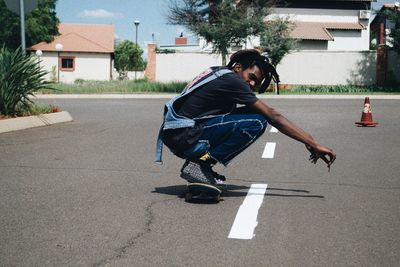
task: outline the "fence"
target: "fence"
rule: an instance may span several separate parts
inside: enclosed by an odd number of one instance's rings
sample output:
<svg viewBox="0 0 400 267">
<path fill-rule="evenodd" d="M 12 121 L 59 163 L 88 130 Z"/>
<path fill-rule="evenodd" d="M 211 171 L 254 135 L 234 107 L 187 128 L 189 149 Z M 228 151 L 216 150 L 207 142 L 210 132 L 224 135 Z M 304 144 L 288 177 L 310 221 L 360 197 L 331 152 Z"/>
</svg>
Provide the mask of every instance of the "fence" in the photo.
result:
<svg viewBox="0 0 400 267">
<path fill-rule="evenodd" d="M 277 70 L 280 75 L 282 84 L 293 85 L 343 85 L 347 84 L 364 85 L 371 85 L 376 83 L 376 73 L 377 55 L 376 51 L 300 51 L 287 54 L 278 66 Z M 146 75 L 149 79 L 163 82 L 176 81 L 188 81 L 192 79 L 200 72 L 208 67 L 221 65 L 221 57 L 217 55 L 201 52 L 177 52 L 169 54 L 156 54 L 154 43 L 149 49 L 149 61 Z"/>
<path fill-rule="evenodd" d="M 127 77 L 125 77 L 129 80 L 135 80 L 135 75 L 136 77 L 136 79 L 141 79 L 145 78 L 145 74 L 144 71 L 138 71 L 137 70 L 136 75 L 134 71 L 128 71 L 127 73 Z M 119 78 L 119 74 L 118 72 L 114 70 L 112 74 L 113 80 L 118 80 Z"/>
<path fill-rule="evenodd" d="M 282 84 L 295 85 L 345 85 L 349 84 L 356 85 L 371 85 L 376 83 L 376 60 L 377 56 L 376 51 L 303 51 L 296 52 L 286 55 L 276 69 L 280 75 Z"/>
</svg>

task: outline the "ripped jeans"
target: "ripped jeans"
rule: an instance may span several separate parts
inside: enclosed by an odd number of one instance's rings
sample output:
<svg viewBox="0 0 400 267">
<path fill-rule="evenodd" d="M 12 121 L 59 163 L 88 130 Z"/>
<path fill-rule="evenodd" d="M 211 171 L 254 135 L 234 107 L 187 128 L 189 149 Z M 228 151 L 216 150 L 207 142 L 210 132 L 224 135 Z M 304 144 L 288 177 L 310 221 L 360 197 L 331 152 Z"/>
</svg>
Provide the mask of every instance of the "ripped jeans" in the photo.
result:
<svg viewBox="0 0 400 267">
<path fill-rule="evenodd" d="M 247 109 L 240 109 L 239 107 L 238 111 L 232 114 L 218 116 L 204 121 L 202 123 L 204 130 L 197 142 L 190 148 L 184 152 L 184 158 L 198 158 L 208 152 L 210 157 L 226 166 L 232 159 L 243 151 L 253 143 L 258 138 L 264 133 L 267 127 L 267 122 L 266 118 L 258 114 L 246 113 Z"/>
</svg>

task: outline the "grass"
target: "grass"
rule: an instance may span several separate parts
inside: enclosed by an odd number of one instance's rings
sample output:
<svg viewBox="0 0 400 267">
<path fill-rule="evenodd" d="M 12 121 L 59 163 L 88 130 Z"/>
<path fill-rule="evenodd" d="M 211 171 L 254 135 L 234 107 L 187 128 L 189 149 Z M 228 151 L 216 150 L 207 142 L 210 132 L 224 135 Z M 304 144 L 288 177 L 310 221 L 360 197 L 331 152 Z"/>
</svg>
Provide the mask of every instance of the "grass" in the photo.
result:
<svg viewBox="0 0 400 267">
<path fill-rule="evenodd" d="M 44 90 L 39 91 L 39 93 L 48 94 L 48 93 L 63 94 L 120 94 L 155 93 L 172 93 L 176 94 L 181 92 L 188 82 L 170 82 L 166 83 L 143 80 L 131 81 L 133 80 L 122 81 L 118 80 L 110 81 L 93 81 L 79 80 L 73 84 L 57 83 L 52 86 L 56 89 L 56 91 Z M 400 86 L 385 87 L 369 86 L 339 85 L 302 85 L 300 86 L 294 86 L 289 89 L 281 89 L 280 94 L 360 94 L 367 93 L 372 94 L 376 93 L 383 94 L 400 94 Z M 276 94 L 272 92 L 269 92 L 269 94 Z"/>
<path fill-rule="evenodd" d="M 105 94 L 109 93 L 120 94 L 143 93 L 178 93 L 182 91 L 185 86 L 186 86 L 187 82 L 167 82 L 169 83 L 153 82 L 144 80 L 130 81 L 131 80 L 125 81 L 114 80 L 112 81 L 82 81 L 82 80 L 73 84 L 66 84 L 62 83 L 58 84 L 54 84 L 55 92 L 47 90 L 42 90 L 38 92 L 46 94 L 48 93 L 65 94 Z"/>
<path fill-rule="evenodd" d="M 15 115 L 4 115 L 0 114 L 0 120 L 2 119 L 6 119 L 18 117 L 33 116 L 42 114 L 46 114 L 50 113 L 59 112 L 60 108 L 56 106 L 52 105 L 41 105 L 33 104 L 26 108 L 19 109 Z"/>
<path fill-rule="evenodd" d="M 304 85 L 299 86 L 295 86 L 288 90 L 281 90 L 282 94 L 348 94 L 377 93 L 381 94 L 382 93 L 400 93 L 400 86 L 385 87 L 371 86 L 366 86 L 344 85 L 312 85 L 308 86 Z"/>
</svg>

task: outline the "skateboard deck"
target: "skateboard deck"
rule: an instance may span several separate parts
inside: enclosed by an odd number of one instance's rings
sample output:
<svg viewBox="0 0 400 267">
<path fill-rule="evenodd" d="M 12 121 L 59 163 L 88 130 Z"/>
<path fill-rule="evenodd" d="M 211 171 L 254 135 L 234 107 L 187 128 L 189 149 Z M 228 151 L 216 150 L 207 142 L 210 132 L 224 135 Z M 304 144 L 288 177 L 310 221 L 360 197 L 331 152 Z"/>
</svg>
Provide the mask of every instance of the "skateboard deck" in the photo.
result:
<svg viewBox="0 0 400 267">
<path fill-rule="evenodd" d="M 187 186 L 187 190 L 186 194 L 185 199 L 188 202 L 214 202 L 218 203 L 220 200 L 221 190 L 216 187 L 212 185 L 199 183 L 189 183 Z"/>
</svg>

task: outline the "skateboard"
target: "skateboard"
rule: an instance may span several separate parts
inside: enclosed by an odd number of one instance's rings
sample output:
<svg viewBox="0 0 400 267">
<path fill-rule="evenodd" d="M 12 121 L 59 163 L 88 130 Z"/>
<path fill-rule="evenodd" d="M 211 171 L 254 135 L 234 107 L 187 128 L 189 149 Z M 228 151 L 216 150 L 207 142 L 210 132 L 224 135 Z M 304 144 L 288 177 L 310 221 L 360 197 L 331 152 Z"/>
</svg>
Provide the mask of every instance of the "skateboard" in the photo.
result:
<svg viewBox="0 0 400 267">
<path fill-rule="evenodd" d="M 213 202 L 218 203 L 220 200 L 221 190 L 216 187 L 212 185 L 199 183 L 189 183 L 187 186 L 187 190 L 186 194 L 185 199 L 188 202 Z"/>
</svg>

